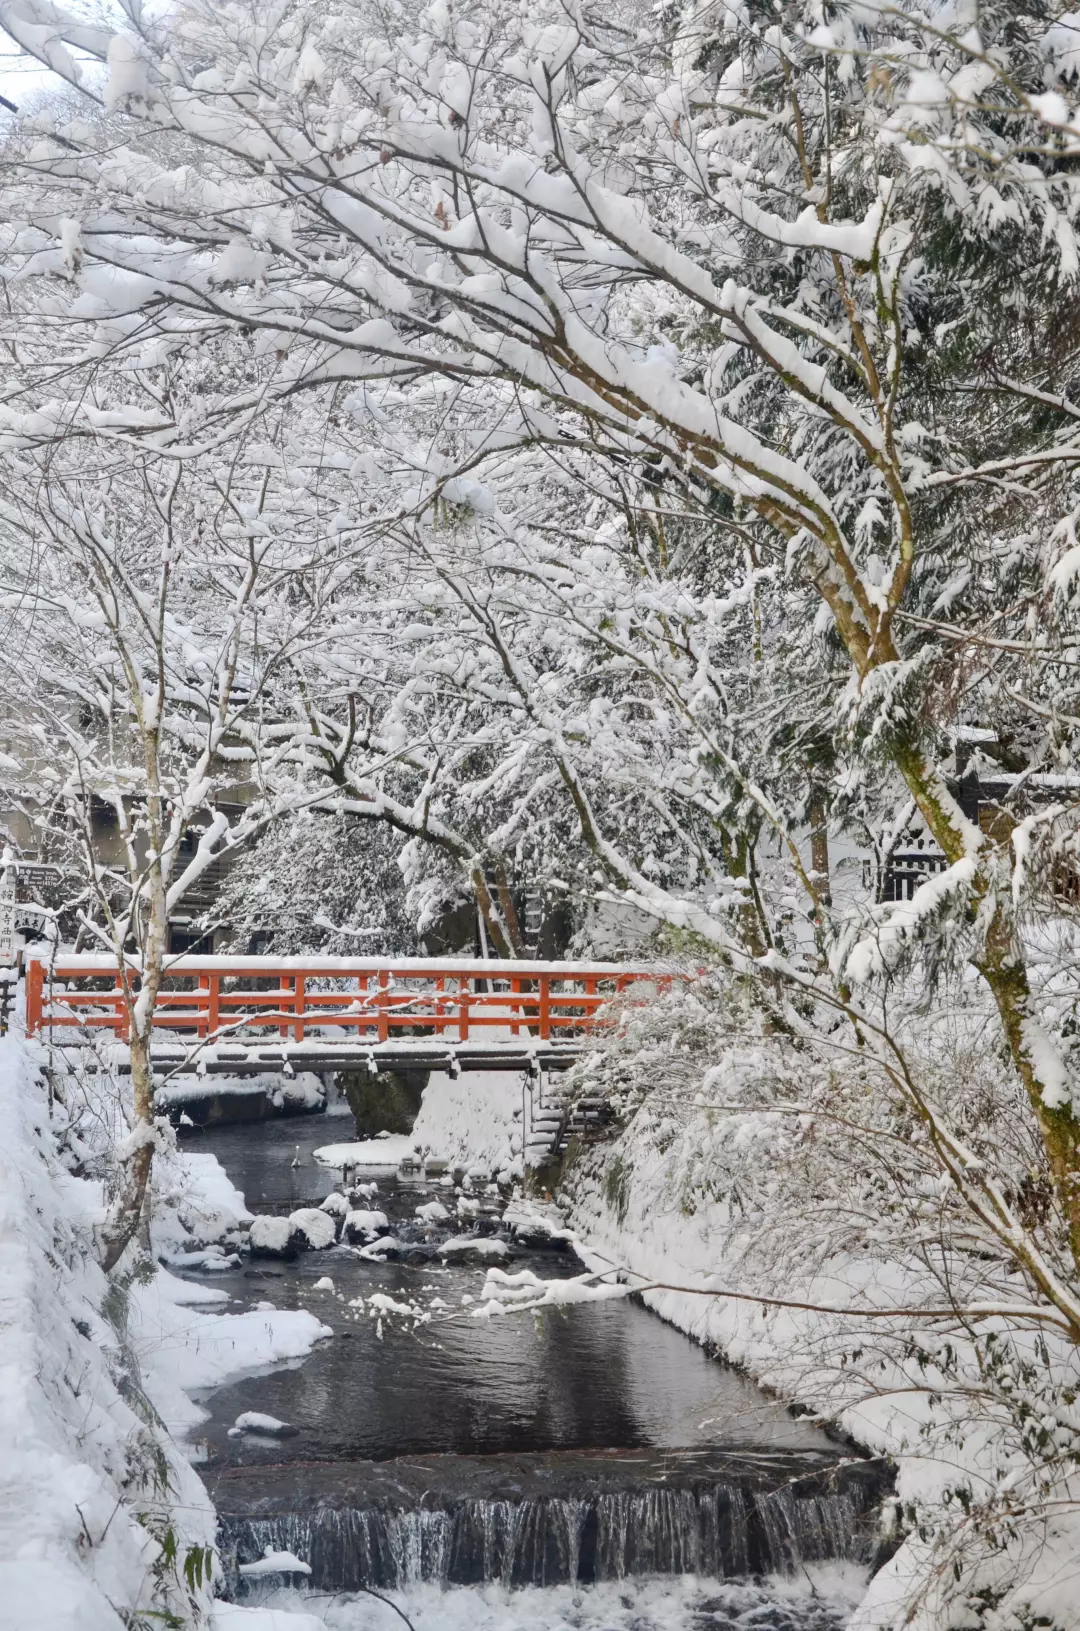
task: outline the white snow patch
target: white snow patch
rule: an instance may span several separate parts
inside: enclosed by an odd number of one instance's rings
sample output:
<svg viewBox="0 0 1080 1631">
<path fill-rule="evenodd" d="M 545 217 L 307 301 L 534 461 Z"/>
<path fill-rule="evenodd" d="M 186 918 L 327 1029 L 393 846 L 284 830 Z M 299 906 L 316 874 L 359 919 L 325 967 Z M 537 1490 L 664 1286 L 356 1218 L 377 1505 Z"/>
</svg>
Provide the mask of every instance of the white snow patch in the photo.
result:
<svg viewBox="0 0 1080 1631">
<path fill-rule="evenodd" d="M 347 1165 L 372 1168 L 396 1168 L 403 1159 L 413 1157 L 415 1153 L 413 1137 L 409 1135 L 391 1135 L 385 1138 L 327 1145 L 316 1149 L 314 1153 L 315 1159 L 326 1166 L 343 1169 Z"/>
<path fill-rule="evenodd" d="M 312 1570 L 309 1564 L 287 1551 L 275 1551 L 268 1545 L 262 1558 L 251 1563 L 239 1565 L 239 1573 L 248 1576 L 258 1576 L 287 1573 L 310 1575 Z"/>
<path fill-rule="evenodd" d="M 282 1436 L 292 1434 L 295 1430 L 290 1425 L 270 1415 L 254 1411 L 243 1412 L 237 1417 L 233 1426 L 229 1431 L 229 1436 L 236 1436 L 248 1432 L 270 1436 Z"/>
</svg>

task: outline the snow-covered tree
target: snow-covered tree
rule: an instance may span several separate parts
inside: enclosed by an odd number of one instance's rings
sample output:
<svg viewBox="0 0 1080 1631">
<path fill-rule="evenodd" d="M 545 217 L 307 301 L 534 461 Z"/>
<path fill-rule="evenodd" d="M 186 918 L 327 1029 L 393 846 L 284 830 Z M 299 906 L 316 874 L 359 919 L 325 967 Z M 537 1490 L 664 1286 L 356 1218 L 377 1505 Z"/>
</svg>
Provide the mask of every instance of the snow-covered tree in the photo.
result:
<svg viewBox="0 0 1080 1631">
<path fill-rule="evenodd" d="M 40 119 L 17 132 L 6 158 L 6 277 L 41 313 L 34 389 L 3 401 L 0 446 L 19 458 L 106 421 L 115 447 L 183 462 L 265 437 L 280 471 L 283 530 L 319 506 L 355 551 L 320 600 L 320 637 L 275 670 L 271 705 L 237 723 L 234 754 L 265 792 L 288 785 L 339 813 L 376 817 L 454 858 L 495 924 L 488 861 L 520 858 L 539 829 L 546 870 L 572 865 L 752 982 L 770 1033 L 812 1043 L 827 1008 L 872 1055 L 970 1214 L 1075 1337 L 1080 1181 L 1073 928 L 1062 902 L 1076 867 L 1077 342 L 1069 315 L 1080 270 L 1076 20 L 1057 0 L 899 0 L 887 6 L 783 0 L 587 8 L 551 0 L 515 12 L 500 4 L 219 5 L 197 0 L 159 20 L 129 0 L 123 28 L 92 27 L 47 0 L 0 0 L 0 20 L 15 40 L 104 107 L 105 120 Z M 1031 1183 L 1048 1182 L 1053 1203 L 1027 1212 L 1008 1160 L 998 1172 L 891 1039 L 891 1001 L 931 1001 L 962 968 L 973 976 L 1034 1131 Z M 885 858 L 913 819 L 939 849 L 945 868 L 908 903 L 853 902 L 828 870 L 824 826 Z M 1010 781 L 1001 816 L 982 829 L 964 811 L 956 746 L 972 739 Z M 149 414 L 138 390 L 176 359 L 201 385 Z"/>
<path fill-rule="evenodd" d="M 319 533 L 302 540 L 293 524 L 284 538 L 262 516 L 272 512 L 272 483 L 237 479 L 230 460 L 166 461 L 113 446 L 106 426 L 100 436 L 90 433 L 9 455 L 0 514 L 0 578 L 4 623 L 4 688 L 23 795 L 64 845 L 75 875 L 72 888 L 83 944 L 112 954 L 122 997 L 133 1095 L 133 1122 L 119 1149 L 112 1205 L 101 1232 L 105 1267 L 117 1263 L 140 1219 L 154 1150 L 152 1027 L 169 958 L 169 922 L 209 866 L 262 832 L 276 817 L 304 802 L 304 794 L 283 781 L 275 798 L 264 797 L 229 753 L 241 719 L 261 707 L 269 679 L 308 638 L 318 619 L 318 582 L 331 568 Z"/>
</svg>

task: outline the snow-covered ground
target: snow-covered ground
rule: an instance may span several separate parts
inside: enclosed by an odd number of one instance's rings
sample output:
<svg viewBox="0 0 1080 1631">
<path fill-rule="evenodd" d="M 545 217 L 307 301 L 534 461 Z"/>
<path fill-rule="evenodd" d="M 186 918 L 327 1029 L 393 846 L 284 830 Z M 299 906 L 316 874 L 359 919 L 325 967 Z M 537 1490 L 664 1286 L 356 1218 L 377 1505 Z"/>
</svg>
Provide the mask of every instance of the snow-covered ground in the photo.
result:
<svg viewBox="0 0 1080 1631">
<path fill-rule="evenodd" d="M 451 1076 L 433 1072 L 423 1095 L 421 1107 L 410 1140 L 426 1155 L 487 1173 L 520 1171 L 523 1092 L 521 1071 L 494 1071 Z"/>
<path fill-rule="evenodd" d="M 463 1167 L 477 1175 L 520 1175 L 523 1087 L 521 1071 L 462 1073 L 455 1078 L 443 1072 L 432 1072 L 423 1094 L 420 1110 L 411 1134 L 383 1136 L 376 1139 L 328 1144 L 314 1153 L 327 1166 L 341 1168 L 347 1163 L 359 1166 L 396 1166 L 401 1160 L 418 1155 Z"/>
<path fill-rule="evenodd" d="M 942 1378 L 943 1403 L 916 1364 L 907 1365 L 878 1322 L 761 1303 L 754 1294 L 836 1308 L 921 1306 L 928 1288 L 879 1258 L 847 1255 L 810 1277 L 778 1268 L 770 1280 L 745 1262 L 746 1240 L 725 1204 L 698 1193 L 689 1207 L 685 1180 L 703 1172 L 712 1139 L 740 1136 L 738 1123 L 712 1125 L 705 1114 L 689 1117 L 680 1133 L 660 1148 L 632 1122 L 619 1140 L 592 1148 L 571 1168 L 560 1200 L 580 1255 L 595 1270 L 616 1266 L 660 1287 L 644 1292 L 645 1302 L 664 1318 L 741 1366 L 763 1386 L 835 1423 L 864 1447 L 896 1461 L 898 1500 L 942 1517 L 945 1528 L 963 1519 L 948 1517 L 948 1491 L 966 1485 L 981 1494 L 1004 1478 L 1022 1487 L 1026 1467 L 1003 1447 L 1002 1426 L 975 1404 L 968 1419 L 965 1389 L 977 1402 L 981 1381 L 976 1353 L 956 1340 L 960 1369 L 954 1384 Z M 1023 1533 L 1012 1549 L 983 1548 L 980 1578 L 987 1600 L 1001 1599 L 988 1617 L 969 1622 L 1008 1631 L 1039 1625 L 1065 1631 L 1080 1625 L 1080 1486 L 1047 1508 L 1045 1525 Z M 937 1590 L 945 1571 L 931 1552 L 931 1536 L 914 1530 L 878 1572 L 851 1618 L 851 1631 L 893 1631 L 901 1625 L 928 1631 L 955 1623 Z"/>
<path fill-rule="evenodd" d="M 103 1209 L 101 1182 L 73 1175 L 60 1153 L 59 1136 L 70 1119 L 69 1107 L 50 1098 L 35 1050 L 12 1036 L 0 1041 L 0 1481 L 0 1623 L 6 1631 L 118 1631 L 135 1624 L 163 1623 L 152 1616 L 210 1606 L 211 1580 L 197 1567 L 198 1549 L 214 1545 L 216 1515 L 182 1445 L 204 1415 L 189 1394 L 249 1369 L 305 1355 L 328 1330 L 309 1312 L 266 1309 L 240 1315 L 224 1312 L 225 1293 L 146 1268 L 108 1281 L 98 1266 L 91 1232 Z M 242 1200 L 211 1156 L 180 1154 L 160 1161 L 155 1248 L 214 1239 L 242 1227 L 248 1217 Z"/>
</svg>

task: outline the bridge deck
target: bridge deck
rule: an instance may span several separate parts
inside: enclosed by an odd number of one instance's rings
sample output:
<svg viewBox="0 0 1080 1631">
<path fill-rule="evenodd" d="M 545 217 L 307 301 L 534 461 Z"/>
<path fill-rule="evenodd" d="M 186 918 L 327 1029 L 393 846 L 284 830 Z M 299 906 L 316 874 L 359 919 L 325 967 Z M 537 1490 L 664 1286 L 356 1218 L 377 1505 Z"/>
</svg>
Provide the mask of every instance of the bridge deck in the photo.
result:
<svg viewBox="0 0 1080 1631">
<path fill-rule="evenodd" d="M 361 1070 L 419 1070 L 444 1072 L 449 1075 L 490 1071 L 557 1072 L 568 1069 L 581 1054 L 583 1043 L 571 1041 L 557 1044 L 500 1042 L 441 1045 L 434 1044 L 321 1042 L 254 1043 L 249 1045 L 169 1042 L 157 1036 L 152 1045 L 152 1061 L 156 1072 L 196 1071 L 200 1074 L 239 1076 L 280 1072 Z M 131 1069 L 127 1044 L 109 1039 L 97 1052 L 109 1068 L 125 1075 Z M 69 1064 L 74 1064 L 83 1050 L 78 1044 L 87 1040 L 85 1035 L 78 1038 L 65 1037 L 60 1048 Z"/>
<path fill-rule="evenodd" d="M 650 968 L 616 964 L 479 960 L 210 957 L 186 955 L 171 959 L 154 1014 L 153 1057 L 164 1066 L 198 1060 L 200 1069 L 231 1072 L 288 1068 L 404 1067 L 468 1070 L 568 1067 L 597 1021 L 604 1003 L 641 981 L 657 989 L 673 977 Z M 29 961 L 27 975 L 27 1031 L 63 1044 L 106 1031 L 120 1045 L 127 1041 L 129 999 L 139 989 L 139 961 L 128 960 L 122 983 L 115 959 L 85 955 L 58 958 L 51 968 L 41 959 Z"/>
</svg>

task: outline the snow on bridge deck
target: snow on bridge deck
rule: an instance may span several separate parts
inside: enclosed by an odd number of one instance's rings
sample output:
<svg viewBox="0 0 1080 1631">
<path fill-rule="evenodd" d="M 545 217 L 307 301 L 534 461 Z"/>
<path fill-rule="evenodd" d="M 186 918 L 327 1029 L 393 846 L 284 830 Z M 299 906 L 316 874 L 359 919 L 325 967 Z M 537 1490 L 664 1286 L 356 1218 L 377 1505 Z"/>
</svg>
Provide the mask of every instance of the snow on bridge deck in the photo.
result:
<svg viewBox="0 0 1080 1631">
<path fill-rule="evenodd" d="M 360 1067 L 458 1070 L 565 1069 L 574 1061 L 606 1002 L 638 983 L 655 990 L 671 982 L 672 973 L 630 964 L 449 959 L 275 958 L 183 955 L 170 959 L 154 1015 L 154 1064 L 177 1067 L 196 1061 L 200 1070 L 230 1072 Z M 111 1062 L 124 1068 L 128 1013 L 115 958 L 73 954 L 49 963 L 33 958 L 27 967 L 27 1031 L 66 1046 L 109 1032 Z M 140 964 L 128 959 L 129 977 L 137 989 Z"/>
</svg>

